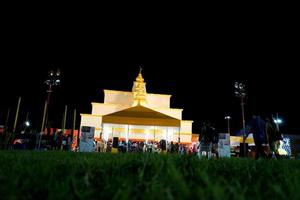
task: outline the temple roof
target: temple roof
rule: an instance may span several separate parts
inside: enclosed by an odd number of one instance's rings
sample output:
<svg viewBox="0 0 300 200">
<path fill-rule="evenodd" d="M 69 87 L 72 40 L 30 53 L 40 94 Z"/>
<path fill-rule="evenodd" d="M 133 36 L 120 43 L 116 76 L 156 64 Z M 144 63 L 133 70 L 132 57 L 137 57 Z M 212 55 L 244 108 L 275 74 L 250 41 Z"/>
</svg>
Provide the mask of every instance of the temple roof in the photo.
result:
<svg viewBox="0 0 300 200">
<path fill-rule="evenodd" d="M 107 115 L 103 116 L 103 122 L 106 123 L 131 124 L 138 125 L 143 125 L 164 126 L 180 126 L 181 121 L 177 119 L 164 114 L 151 109 L 140 105 L 137 105 L 137 106 L 122 110 L 122 111 L 117 112 Z"/>
</svg>

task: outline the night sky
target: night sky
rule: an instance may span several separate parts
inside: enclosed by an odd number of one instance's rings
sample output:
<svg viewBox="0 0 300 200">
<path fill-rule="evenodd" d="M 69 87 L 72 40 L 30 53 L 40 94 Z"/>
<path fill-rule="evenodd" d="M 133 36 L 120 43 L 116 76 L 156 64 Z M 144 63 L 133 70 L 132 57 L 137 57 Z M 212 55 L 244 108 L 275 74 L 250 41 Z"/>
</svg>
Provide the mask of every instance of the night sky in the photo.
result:
<svg viewBox="0 0 300 200">
<path fill-rule="evenodd" d="M 46 97 L 46 87 L 43 83 L 47 75 L 48 70 L 60 68 L 62 75 L 62 84 L 55 88 L 51 97 L 50 118 L 56 126 L 60 126 L 65 104 L 68 104 L 70 110 L 67 127 L 71 127 L 71 110 L 75 108 L 81 113 L 91 113 L 91 102 L 103 102 L 103 89 L 130 91 L 141 64 L 149 93 L 172 94 L 172 108 L 184 108 L 183 119 L 194 120 L 194 132 L 198 132 L 202 120 L 209 120 L 215 122 L 217 127 L 221 131 L 226 131 L 226 123 L 224 116 L 231 115 L 233 130 L 238 130 L 241 125 L 240 102 L 234 95 L 233 85 L 235 80 L 246 81 L 248 94 L 245 107 L 248 120 L 254 112 L 264 116 L 278 113 L 284 120 L 282 130 L 289 133 L 300 134 L 299 115 L 300 108 L 299 85 L 300 81 L 297 69 L 299 65 L 298 53 L 299 41 L 296 29 L 283 23 L 270 26 L 263 23 L 258 26 L 254 24 L 248 24 L 240 27 L 224 25 L 208 28 L 202 28 L 195 24 L 171 24 L 165 21 L 158 26 L 153 25 L 145 26 L 113 26 L 97 29 L 87 28 L 79 33 L 74 29 L 67 31 L 58 28 L 44 29 L 35 34 L 21 27 L 18 33 L 15 29 L 6 31 L 2 41 L 0 89 L 1 93 L 0 106 L 0 124 L 4 124 L 6 116 L 7 109 L 11 108 L 10 126 L 12 127 L 14 114 L 18 96 L 22 96 L 23 100 L 21 105 L 20 122 L 24 121 L 27 111 L 34 127 L 39 129 L 43 107 Z M 42 35 L 44 31 L 48 31 L 46 35 Z"/>
</svg>

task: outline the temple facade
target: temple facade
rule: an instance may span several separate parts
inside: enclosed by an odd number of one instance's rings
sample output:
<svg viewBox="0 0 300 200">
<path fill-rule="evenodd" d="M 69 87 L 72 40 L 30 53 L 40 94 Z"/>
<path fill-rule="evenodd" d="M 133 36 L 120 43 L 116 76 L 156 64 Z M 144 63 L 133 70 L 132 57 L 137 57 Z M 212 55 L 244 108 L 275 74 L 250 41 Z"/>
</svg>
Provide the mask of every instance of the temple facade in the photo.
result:
<svg viewBox="0 0 300 200">
<path fill-rule="evenodd" d="M 155 94 L 147 93 L 146 83 L 142 75 L 142 71 L 141 69 L 133 85 L 132 91 L 128 92 L 111 90 L 104 90 L 104 103 L 100 103 L 92 102 L 92 114 L 81 114 L 81 127 L 85 126 L 94 127 L 95 133 L 94 135 L 96 140 L 101 138 L 106 141 L 110 140 L 114 137 L 119 137 L 119 140 L 131 141 L 158 142 L 163 139 L 169 142 L 179 142 L 182 144 L 191 144 L 192 140 L 192 127 L 193 121 L 182 119 L 182 115 L 183 109 L 170 108 L 171 95 L 165 94 Z"/>
</svg>

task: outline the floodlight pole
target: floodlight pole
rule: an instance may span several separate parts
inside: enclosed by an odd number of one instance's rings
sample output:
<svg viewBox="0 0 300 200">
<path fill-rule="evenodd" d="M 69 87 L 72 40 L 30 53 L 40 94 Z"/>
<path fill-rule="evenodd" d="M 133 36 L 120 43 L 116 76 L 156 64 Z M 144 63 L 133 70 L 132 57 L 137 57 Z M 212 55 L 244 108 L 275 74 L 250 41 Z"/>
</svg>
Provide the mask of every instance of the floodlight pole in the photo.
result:
<svg viewBox="0 0 300 200">
<path fill-rule="evenodd" d="M 230 121 L 231 117 L 230 116 L 226 116 L 225 118 L 227 121 L 227 132 L 230 136 Z"/>
<path fill-rule="evenodd" d="M 38 151 L 40 148 L 41 141 L 43 133 L 45 121 L 46 114 L 47 108 L 47 104 L 48 106 L 47 101 L 45 101 L 43 116 L 41 128 L 38 139 L 37 147 Z"/>
<path fill-rule="evenodd" d="M 43 130 L 48 126 L 48 114 L 49 108 L 50 98 L 52 91 L 52 84 L 49 84 L 49 87 L 47 91 L 48 95 L 47 94 L 47 99 L 46 104 L 47 102 L 46 111 L 45 121 L 44 125 Z"/>
<path fill-rule="evenodd" d="M 245 130 L 246 132 L 245 118 L 244 103 L 244 96 L 241 96 L 241 105 L 242 117 L 243 133 L 243 153 L 245 154 L 243 154 L 246 158 L 246 144 L 245 146 L 246 137 Z"/>
<path fill-rule="evenodd" d="M 246 158 L 246 147 L 245 143 L 246 139 L 246 133 L 245 117 L 244 104 L 245 106 L 244 99 L 246 96 L 245 85 L 243 83 L 239 82 L 235 82 L 235 95 L 240 98 L 241 104 L 242 120 L 242 124 L 243 128 L 242 132 L 243 138 L 242 142 L 243 146 L 243 154 Z"/>
<path fill-rule="evenodd" d="M 73 138 L 76 127 L 76 109 L 74 109 L 73 116 L 73 121 L 72 134 L 72 140 Z"/>
<path fill-rule="evenodd" d="M 16 129 L 16 127 L 18 119 L 20 105 L 21 101 L 21 97 L 19 97 L 19 98 L 16 111 L 15 119 L 13 129 L 13 133 L 15 133 Z"/>
<path fill-rule="evenodd" d="M 48 76 L 45 82 L 45 84 L 49 86 L 49 87 L 47 91 L 48 95 L 47 96 L 47 107 L 45 119 L 45 123 L 43 129 L 48 126 L 49 110 L 50 97 L 52 92 L 53 92 L 52 87 L 60 84 L 60 78 L 61 74 L 59 68 L 55 73 L 52 70 L 48 72 Z"/>
<path fill-rule="evenodd" d="M 9 118 L 10 114 L 10 107 L 7 112 L 7 114 L 5 124 L 5 133 L 7 133 L 8 129 Z"/>
<path fill-rule="evenodd" d="M 69 106 L 65 105 L 65 109 L 63 117 L 62 125 L 62 129 L 64 135 L 65 133 L 66 125 L 67 113 L 68 107 Z"/>
</svg>

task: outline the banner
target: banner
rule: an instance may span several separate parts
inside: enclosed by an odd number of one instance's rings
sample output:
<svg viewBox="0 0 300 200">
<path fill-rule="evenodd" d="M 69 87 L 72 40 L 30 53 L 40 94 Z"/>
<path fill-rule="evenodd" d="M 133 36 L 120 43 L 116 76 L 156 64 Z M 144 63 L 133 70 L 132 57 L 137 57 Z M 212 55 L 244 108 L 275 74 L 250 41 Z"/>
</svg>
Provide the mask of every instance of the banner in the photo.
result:
<svg viewBox="0 0 300 200">
<path fill-rule="evenodd" d="M 76 151 L 76 150 L 78 146 L 78 130 L 74 130 L 73 135 L 72 141 L 71 148 L 72 151 Z"/>
<path fill-rule="evenodd" d="M 225 157 L 229 157 L 231 156 L 230 147 L 230 134 L 226 133 L 220 133 L 219 136 L 218 150 L 219 156 L 220 158 Z"/>
<path fill-rule="evenodd" d="M 280 141 L 280 146 L 278 150 L 280 155 L 290 156 L 292 155 L 291 152 L 291 144 L 290 140 L 291 141 L 289 137 L 285 136 L 284 135 L 283 140 Z"/>
<path fill-rule="evenodd" d="M 94 143 L 94 139 L 95 127 L 90 127 L 85 126 L 81 127 L 80 139 L 79 146 L 79 151 L 82 152 L 94 152 L 95 150 Z"/>
</svg>

